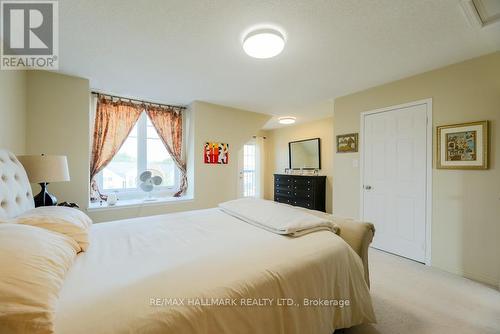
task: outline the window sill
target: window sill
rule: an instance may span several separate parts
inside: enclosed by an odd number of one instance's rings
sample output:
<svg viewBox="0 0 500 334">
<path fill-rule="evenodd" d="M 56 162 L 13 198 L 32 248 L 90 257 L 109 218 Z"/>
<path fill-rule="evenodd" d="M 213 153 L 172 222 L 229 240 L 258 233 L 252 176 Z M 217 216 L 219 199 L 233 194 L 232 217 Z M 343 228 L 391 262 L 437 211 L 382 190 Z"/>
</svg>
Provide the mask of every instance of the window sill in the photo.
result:
<svg viewBox="0 0 500 334">
<path fill-rule="evenodd" d="M 114 205 L 109 205 L 105 202 L 102 203 L 98 202 L 94 203 L 90 203 L 86 211 L 90 212 L 121 209 L 125 208 L 142 207 L 154 206 L 163 204 L 185 202 L 191 201 L 194 199 L 193 196 L 184 196 L 180 197 L 167 197 L 159 198 L 153 201 L 146 201 L 143 199 L 138 199 L 120 200 Z"/>
</svg>

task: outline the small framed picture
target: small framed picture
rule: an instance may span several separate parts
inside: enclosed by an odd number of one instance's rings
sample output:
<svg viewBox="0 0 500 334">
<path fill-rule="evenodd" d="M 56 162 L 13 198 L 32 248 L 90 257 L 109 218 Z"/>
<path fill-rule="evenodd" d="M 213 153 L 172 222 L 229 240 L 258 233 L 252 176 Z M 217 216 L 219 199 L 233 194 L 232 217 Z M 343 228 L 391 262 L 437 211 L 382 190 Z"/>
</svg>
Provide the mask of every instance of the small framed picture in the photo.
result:
<svg viewBox="0 0 500 334">
<path fill-rule="evenodd" d="M 489 151 L 488 121 L 475 122 L 441 126 L 437 126 L 437 169 L 488 169 L 488 149 Z"/>
<path fill-rule="evenodd" d="M 335 138 L 337 138 L 337 153 L 351 153 L 358 152 L 358 133 L 353 133 L 349 134 L 339 135 Z"/>
<path fill-rule="evenodd" d="M 229 160 L 229 144 L 216 142 L 206 142 L 204 145 L 204 164 L 228 164 Z"/>
</svg>

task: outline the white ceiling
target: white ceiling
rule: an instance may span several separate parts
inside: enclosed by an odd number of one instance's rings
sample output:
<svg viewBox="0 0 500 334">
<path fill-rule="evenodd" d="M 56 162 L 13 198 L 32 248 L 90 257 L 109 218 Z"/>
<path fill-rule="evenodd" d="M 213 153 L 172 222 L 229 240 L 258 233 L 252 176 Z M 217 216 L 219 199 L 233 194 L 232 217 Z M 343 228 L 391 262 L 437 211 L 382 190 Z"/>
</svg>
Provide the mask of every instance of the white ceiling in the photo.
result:
<svg viewBox="0 0 500 334">
<path fill-rule="evenodd" d="M 59 0 L 60 34 L 60 72 L 89 78 L 92 89 L 160 102 L 176 104 L 188 104 L 195 99 L 279 116 L 288 115 L 296 116 L 301 122 L 332 115 L 332 99 L 336 97 L 491 52 L 500 50 L 500 28 L 498 24 L 481 28 L 469 26 L 457 0 L 290 0 L 286 1 L 230 0 L 169 1 L 161 0 Z M 273 59 L 261 60 L 248 57 L 241 48 L 242 33 L 249 28 L 262 23 L 272 23 L 286 31 L 287 42 L 283 53 Z M 274 119 L 267 127 L 277 126 Z"/>
</svg>

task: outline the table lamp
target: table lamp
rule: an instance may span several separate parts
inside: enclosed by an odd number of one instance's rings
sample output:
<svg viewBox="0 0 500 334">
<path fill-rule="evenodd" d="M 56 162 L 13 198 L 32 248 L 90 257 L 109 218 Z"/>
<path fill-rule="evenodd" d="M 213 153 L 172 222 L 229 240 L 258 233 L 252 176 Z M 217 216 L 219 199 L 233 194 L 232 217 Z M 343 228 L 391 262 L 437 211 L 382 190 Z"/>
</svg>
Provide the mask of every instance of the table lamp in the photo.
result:
<svg viewBox="0 0 500 334">
<path fill-rule="evenodd" d="M 28 178 L 31 183 L 38 183 L 41 187 L 40 193 L 34 197 L 35 207 L 46 206 L 52 206 L 57 205 L 57 199 L 54 195 L 49 193 L 47 189 L 48 184 L 54 182 L 59 182 L 70 181 L 68 166 L 66 156 L 47 155 L 41 154 L 43 155 L 30 155 L 18 156 L 18 159 L 25 168 Z"/>
</svg>

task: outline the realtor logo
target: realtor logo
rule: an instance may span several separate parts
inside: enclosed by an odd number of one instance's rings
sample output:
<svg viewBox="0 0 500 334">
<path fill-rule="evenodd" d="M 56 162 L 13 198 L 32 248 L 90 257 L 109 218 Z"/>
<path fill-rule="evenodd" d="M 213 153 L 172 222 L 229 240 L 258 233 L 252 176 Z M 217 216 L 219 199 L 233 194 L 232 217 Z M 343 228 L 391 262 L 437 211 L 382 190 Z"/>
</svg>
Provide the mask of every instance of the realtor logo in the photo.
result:
<svg viewBox="0 0 500 334">
<path fill-rule="evenodd" d="M 0 68 L 5 70 L 26 69 L 41 69 L 58 70 L 58 5 L 57 1 L 6 1 L 0 1 L 1 11 L 1 51 Z"/>
</svg>

